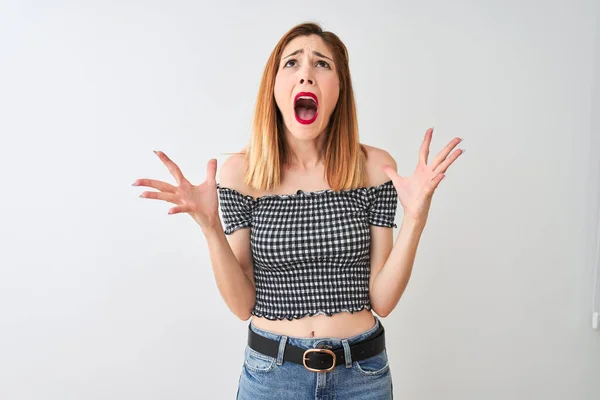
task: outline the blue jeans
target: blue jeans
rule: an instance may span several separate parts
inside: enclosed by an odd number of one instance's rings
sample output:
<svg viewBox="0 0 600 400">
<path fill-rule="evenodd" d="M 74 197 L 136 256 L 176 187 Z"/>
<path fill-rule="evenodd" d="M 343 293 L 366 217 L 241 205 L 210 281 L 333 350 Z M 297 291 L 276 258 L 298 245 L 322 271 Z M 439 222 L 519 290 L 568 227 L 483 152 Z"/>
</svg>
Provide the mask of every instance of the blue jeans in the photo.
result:
<svg viewBox="0 0 600 400">
<path fill-rule="evenodd" d="M 386 350 L 370 358 L 359 361 L 353 361 L 350 356 L 350 345 L 373 335 L 381 323 L 378 317 L 374 315 L 375 323 L 373 327 L 357 335 L 343 339 L 333 338 L 305 338 L 281 335 L 258 328 L 251 321 L 249 325 L 251 330 L 267 338 L 280 341 L 278 357 L 272 357 L 259 353 L 246 345 L 243 365 L 239 381 L 237 396 L 237 400 L 346 400 L 350 399 L 361 400 L 386 400 L 393 399 L 392 390 L 392 378 Z M 333 349 L 344 347 L 346 365 L 339 365 L 329 372 L 314 372 L 307 369 L 302 365 L 290 362 L 283 362 L 283 352 L 286 343 L 305 349 L 327 347 Z"/>
</svg>

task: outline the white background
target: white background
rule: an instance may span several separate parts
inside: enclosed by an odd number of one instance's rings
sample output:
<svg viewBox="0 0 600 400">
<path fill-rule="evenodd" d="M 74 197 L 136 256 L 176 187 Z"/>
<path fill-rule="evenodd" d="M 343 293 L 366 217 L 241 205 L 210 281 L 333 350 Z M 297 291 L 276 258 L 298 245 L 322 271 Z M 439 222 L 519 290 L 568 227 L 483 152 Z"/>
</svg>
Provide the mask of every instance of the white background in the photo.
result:
<svg viewBox="0 0 600 400">
<path fill-rule="evenodd" d="M 411 174 L 425 130 L 435 124 L 432 155 L 455 136 L 465 137 L 466 154 L 452 167 L 436 193 L 408 289 L 385 323 L 396 398 L 415 400 L 452 399 L 596 399 L 600 397 L 600 332 L 591 330 L 592 283 L 600 198 L 600 4 L 594 0 L 450 2 L 429 0 L 420 2 L 150 1 L 3 1 L 0 6 L 0 240 L 0 398 L 8 400 L 183 399 L 234 399 L 248 326 L 231 314 L 217 291 L 202 231 L 188 215 L 167 215 L 170 204 L 136 197 L 144 190 L 129 186 L 138 177 L 174 181 L 152 150 L 163 150 L 178 163 L 189 179 L 198 184 L 205 178 L 207 160 L 215 156 L 220 164 L 248 141 L 257 87 L 267 58 L 280 37 L 295 24 L 313 20 L 339 35 L 349 48 L 362 142 L 388 150 L 397 159 L 400 174 Z"/>
</svg>

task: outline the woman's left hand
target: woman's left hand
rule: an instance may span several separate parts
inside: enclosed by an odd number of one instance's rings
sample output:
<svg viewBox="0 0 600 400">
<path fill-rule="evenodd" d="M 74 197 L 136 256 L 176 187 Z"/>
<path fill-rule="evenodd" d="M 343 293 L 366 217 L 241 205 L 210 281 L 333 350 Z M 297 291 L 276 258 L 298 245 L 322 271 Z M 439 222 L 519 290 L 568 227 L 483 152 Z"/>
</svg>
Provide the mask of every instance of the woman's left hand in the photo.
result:
<svg viewBox="0 0 600 400">
<path fill-rule="evenodd" d="M 398 194 L 398 197 L 404 209 L 404 216 L 419 222 L 425 222 L 428 216 L 432 198 L 435 190 L 441 181 L 445 176 L 445 172 L 449 167 L 460 155 L 464 153 L 465 149 L 458 149 L 449 156 L 450 152 L 463 140 L 460 138 L 455 138 L 447 144 L 428 165 L 428 158 L 433 128 L 429 128 L 426 132 L 423 142 L 420 149 L 418 162 L 414 173 L 408 177 L 403 177 L 397 174 L 392 167 L 386 165 L 381 168 L 392 180 Z"/>
</svg>

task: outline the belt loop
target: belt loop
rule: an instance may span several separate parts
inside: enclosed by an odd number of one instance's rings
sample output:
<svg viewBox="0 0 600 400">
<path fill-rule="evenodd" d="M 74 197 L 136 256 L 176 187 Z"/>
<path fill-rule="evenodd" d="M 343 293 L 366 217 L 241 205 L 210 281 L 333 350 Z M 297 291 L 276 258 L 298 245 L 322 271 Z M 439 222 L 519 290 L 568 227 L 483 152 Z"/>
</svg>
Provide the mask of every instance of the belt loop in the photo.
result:
<svg viewBox="0 0 600 400">
<path fill-rule="evenodd" d="M 344 349 L 345 363 L 346 368 L 351 368 L 352 366 L 352 362 L 350 346 L 347 339 L 343 338 L 341 341 L 342 344 Z"/>
<path fill-rule="evenodd" d="M 282 335 L 280 340 L 276 364 L 278 365 L 282 365 L 284 356 L 285 348 L 287 342 L 288 336 L 284 335 Z"/>
</svg>

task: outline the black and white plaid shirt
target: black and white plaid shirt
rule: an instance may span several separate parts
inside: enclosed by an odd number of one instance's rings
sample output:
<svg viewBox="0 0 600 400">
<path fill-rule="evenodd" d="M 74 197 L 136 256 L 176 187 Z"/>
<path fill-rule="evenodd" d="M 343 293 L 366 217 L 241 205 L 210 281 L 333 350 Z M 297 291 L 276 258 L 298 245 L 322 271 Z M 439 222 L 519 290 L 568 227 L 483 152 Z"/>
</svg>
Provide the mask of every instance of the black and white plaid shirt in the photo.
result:
<svg viewBox="0 0 600 400">
<path fill-rule="evenodd" d="M 343 311 L 353 312 L 371 308 L 369 295 L 370 259 L 370 225 L 398 228 L 395 219 L 398 200 L 396 189 L 391 180 L 381 185 L 337 191 L 331 189 L 309 192 L 299 190 L 296 194 L 278 195 L 266 195 L 256 198 L 217 184 L 220 205 L 225 234 L 229 235 L 241 228 L 251 228 L 250 237 L 256 288 L 256 301 L 251 314 L 273 320 L 285 318 L 289 320 L 319 314 L 331 315 Z"/>
</svg>

